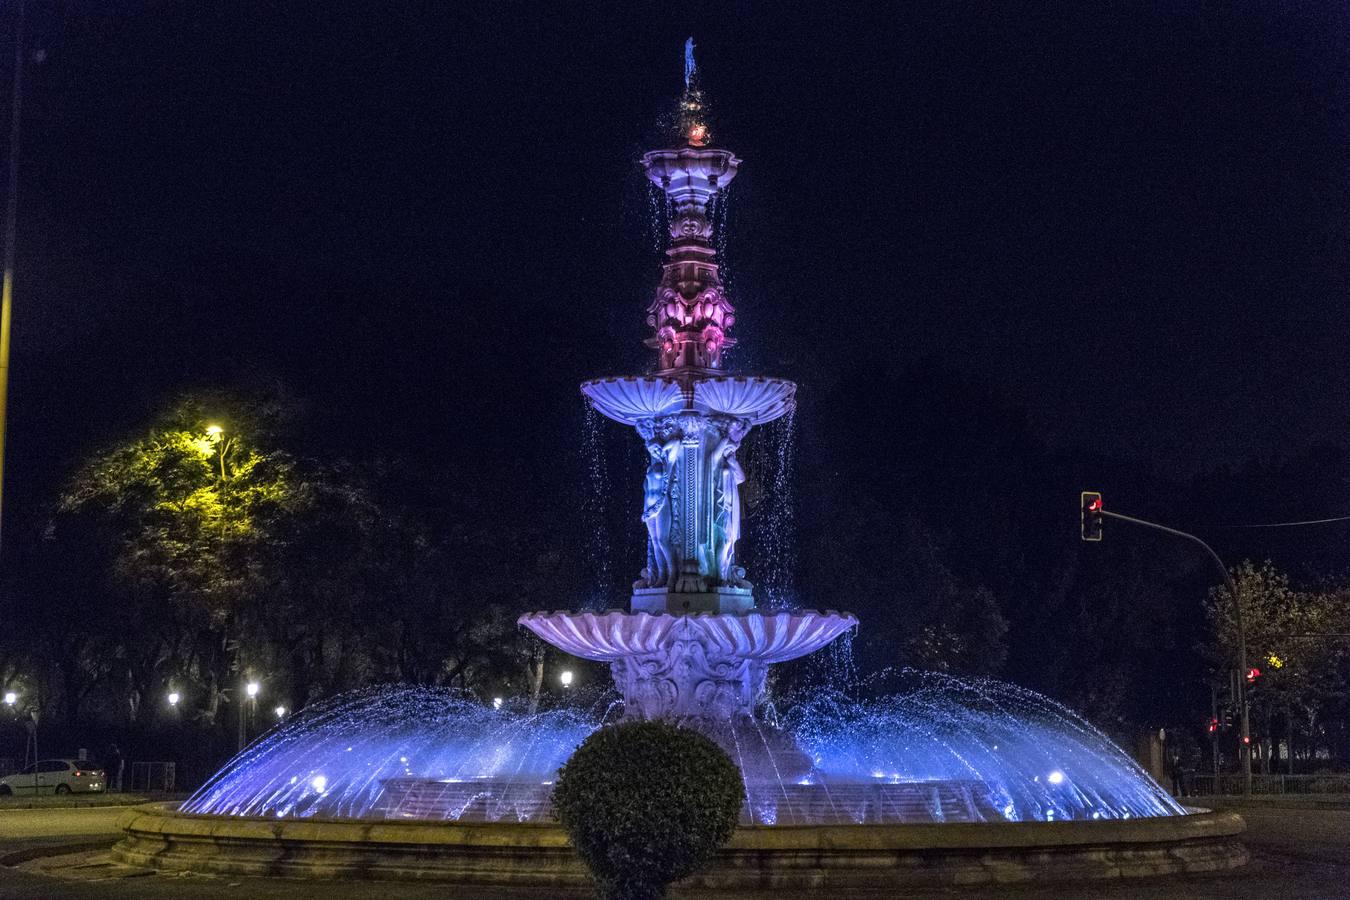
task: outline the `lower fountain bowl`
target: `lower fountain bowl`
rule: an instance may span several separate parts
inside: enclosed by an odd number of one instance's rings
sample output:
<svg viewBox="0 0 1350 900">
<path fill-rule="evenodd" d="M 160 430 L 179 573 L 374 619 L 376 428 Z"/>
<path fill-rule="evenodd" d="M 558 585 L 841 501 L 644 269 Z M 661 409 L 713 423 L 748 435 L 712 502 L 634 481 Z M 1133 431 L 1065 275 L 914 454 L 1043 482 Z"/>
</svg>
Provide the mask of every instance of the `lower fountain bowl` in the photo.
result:
<svg viewBox="0 0 1350 900">
<path fill-rule="evenodd" d="M 1246 825 L 1236 813 L 1190 810 L 1186 815 L 1101 821 L 879 825 L 748 826 L 739 828 L 708 869 L 674 887 L 700 891 L 881 889 L 988 883 L 1083 881 L 1217 871 L 1242 866 L 1249 856 L 1239 839 Z M 560 826 L 533 822 L 464 822 L 263 818 L 195 815 L 176 812 L 170 805 L 148 805 L 129 810 L 120 821 L 124 836 L 111 853 L 121 863 L 166 871 L 319 878 L 438 881 L 458 884 L 510 886 L 515 891 L 587 888 L 590 880 Z"/>
</svg>

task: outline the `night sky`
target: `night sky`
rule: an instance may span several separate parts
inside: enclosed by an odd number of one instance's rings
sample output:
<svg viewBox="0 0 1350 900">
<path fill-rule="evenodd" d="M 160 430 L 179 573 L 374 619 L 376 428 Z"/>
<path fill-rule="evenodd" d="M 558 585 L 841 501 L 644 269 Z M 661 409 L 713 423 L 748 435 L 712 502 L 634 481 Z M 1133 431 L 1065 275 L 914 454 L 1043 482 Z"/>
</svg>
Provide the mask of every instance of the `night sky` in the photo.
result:
<svg viewBox="0 0 1350 900">
<path fill-rule="evenodd" d="M 582 478 L 580 379 L 648 368 L 642 310 L 659 276 L 648 191 L 636 163 L 681 85 L 683 40 L 693 34 L 719 143 L 745 159 L 730 200 L 726 264 L 739 312 L 734 366 L 797 378 L 807 399 L 876 366 L 927 360 L 990 386 L 1050 448 L 1127 456 L 1177 474 L 1343 440 L 1350 417 L 1346 319 L 1350 14 L 1343 4 L 1062 3 L 731 4 L 32 2 L 31 43 L 45 58 L 28 66 L 14 343 L 9 509 L 22 520 L 82 455 L 142 423 L 181 389 L 279 380 L 317 411 L 324 442 L 354 456 L 401 453 L 430 468 L 473 472 L 507 487 Z M 850 447 L 854 424 L 814 401 L 798 420 L 806 446 Z M 851 404 L 847 416 L 893 417 L 894 397 L 880 390 Z M 855 447 L 861 470 L 888 465 L 886 440 Z"/>
</svg>

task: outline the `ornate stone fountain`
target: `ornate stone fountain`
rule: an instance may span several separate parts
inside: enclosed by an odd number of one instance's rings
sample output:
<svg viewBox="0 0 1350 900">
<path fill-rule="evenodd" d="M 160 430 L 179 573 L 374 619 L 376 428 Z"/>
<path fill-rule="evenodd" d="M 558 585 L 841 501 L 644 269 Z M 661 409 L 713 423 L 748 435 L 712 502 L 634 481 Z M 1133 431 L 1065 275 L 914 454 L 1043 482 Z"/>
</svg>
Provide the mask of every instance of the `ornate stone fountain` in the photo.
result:
<svg viewBox="0 0 1350 900">
<path fill-rule="evenodd" d="M 688 56 L 678 132 L 684 146 L 647 152 L 641 160 L 647 176 L 670 201 L 670 244 L 660 283 L 646 313 L 652 335 L 645 341 L 659 356 L 654 374 L 590 380 L 580 390 L 604 416 L 635 428 L 649 454 L 641 519 L 648 533 L 646 561 L 634 586 L 629 611 L 530 613 L 518 620 L 542 639 L 572 655 L 610 663 L 629 717 L 664 717 L 694 722 L 711 731 L 752 722 L 769 665 L 815 652 L 858 623 L 854 615 L 834 612 L 757 610 L 751 585 L 736 553 L 743 520 L 739 487 L 746 478 L 736 454 L 752 427 L 778 419 L 793 408 L 796 384 L 780 378 L 731 374 L 723 370 L 724 351 L 734 346 L 735 311 L 721 282 L 709 207 L 714 198 L 729 187 L 742 162 L 730 151 L 711 147 L 701 97 L 694 81 L 692 58 Z"/>
<path fill-rule="evenodd" d="M 741 828 L 698 887 L 721 891 L 894 891 L 909 886 L 1089 879 L 1219 870 L 1243 864 L 1242 820 L 1232 813 L 1188 814 L 1104 735 L 1053 702 L 1010 685 L 953 679 L 894 697 L 843 703 L 827 690 L 818 708 L 805 698 L 794 711 L 805 753 L 792 735 L 755 717 L 768 666 L 821 648 L 857 623 L 849 614 L 759 610 L 736 551 L 741 528 L 739 445 L 754 426 L 780 417 L 792 407 L 795 385 L 781 379 L 730 375 L 721 368 L 736 317 L 720 283 L 708 203 L 733 180 L 740 162 L 730 152 L 711 148 L 687 45 L 679 148 L 648 152 L 642 165 L 672 203 L 671 248 L 648 318 L 658 362 L 654 375 L 592 380 L 581 388 L 601 413 L 636 428 L 651 456 L 642 489 L 649 550 L 628 611 L 531 613 L 520 622 L 567 653 L 610 663 L 629 717 L 670 717 L 700 728 L 721 742 L 746 774 L 746 807 Z M 349 694 L 309 708 L 239 754 L 176 811 L 154 804 L 127 811 L 115 860 L 172 871 L 352 878 L 426 878 L 552 893 L 589 884 L 562 828 L 548 821 L 549 800 L 558 767 L 599 721 L 568 707 L 529 715 L 444 691 L 407 686 Z"/>
</svg>

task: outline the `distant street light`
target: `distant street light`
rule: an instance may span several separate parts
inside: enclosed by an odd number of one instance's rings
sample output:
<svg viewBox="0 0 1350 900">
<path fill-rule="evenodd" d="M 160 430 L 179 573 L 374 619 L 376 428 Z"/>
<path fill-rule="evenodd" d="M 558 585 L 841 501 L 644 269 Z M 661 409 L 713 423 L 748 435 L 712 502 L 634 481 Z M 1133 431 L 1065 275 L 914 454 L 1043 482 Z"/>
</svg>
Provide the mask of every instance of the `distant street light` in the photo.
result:
<svg viewBox="0 0 1350 900">
<path fill-rule="evenodd" d="M 170 692 L 167 696 L 167 701 L 170 706 L 176 707 L 181 698 L 179 692 Z"/>
<path fill-rule="evenodd" d="M 573 672 L 570 670 L 565 670 L 560 673 L 560 681 L 563 687 L 566 688 L 570 687 L 573 681 Z"/>
<path fill-rule="evenodd" d="M 492 704 L 494 709 L 501 709 L 504 703 L 503 697 L 494 697 L 492 700 Z"/>
<path fill-rule="evenodd" d="M 238 750 L 242 753 L 247 743 L 248 720 L 252 716 L 256 703 L 256 698 L 260 691 L 260 684 L 254 680 L 243 685 L 243 690 L 248 699 L 248 703 L 243 702 L 242 697 L 238 703 Z"/>
<path fill-rule="evenodd" d="M 12 691 L 9 691 L 4 694 L 4 703 L 9 706 L 14 706 L 17 702 L 18 696 L 16 692 Z"/>
<path fill-rule="evenodd" d="M 276 716 L 279 720 L 284 718 L 287 712 L 286 707 L 279 705 L 274 710 Z"/>
<path fill-rule="evenodd" d="M 211 437 L 215 438 L 222 434 L 223 430 L 221 426 L 214 424 L 209 424 L 206 429 L 206 433 Z"/>
</svg>

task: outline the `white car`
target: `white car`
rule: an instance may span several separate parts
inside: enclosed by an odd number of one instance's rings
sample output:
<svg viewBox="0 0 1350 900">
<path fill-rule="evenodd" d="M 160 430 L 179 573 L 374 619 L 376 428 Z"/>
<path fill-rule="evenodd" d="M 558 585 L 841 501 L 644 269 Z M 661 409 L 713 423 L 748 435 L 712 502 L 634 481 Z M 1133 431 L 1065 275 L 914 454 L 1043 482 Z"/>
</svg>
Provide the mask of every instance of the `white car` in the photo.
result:
<svg viewBox="0 0 1350 900">
<path fill-rule="evenodd" d="M 43 794 L 64 794 L 106 791 L 105 771 L 96 763 L 72 759 L 51 759 L 40 761 L 16 774 L 0 779 L 0 796 Z"/>
</svg>

